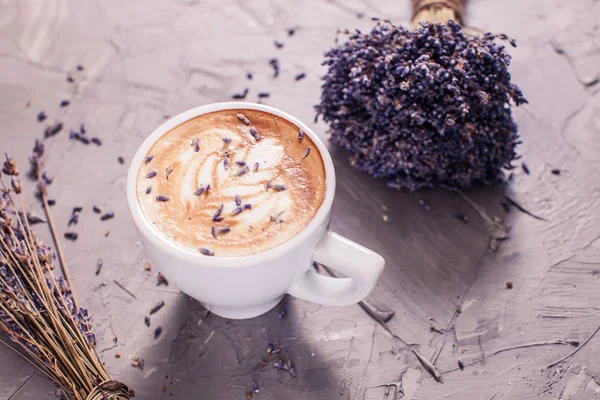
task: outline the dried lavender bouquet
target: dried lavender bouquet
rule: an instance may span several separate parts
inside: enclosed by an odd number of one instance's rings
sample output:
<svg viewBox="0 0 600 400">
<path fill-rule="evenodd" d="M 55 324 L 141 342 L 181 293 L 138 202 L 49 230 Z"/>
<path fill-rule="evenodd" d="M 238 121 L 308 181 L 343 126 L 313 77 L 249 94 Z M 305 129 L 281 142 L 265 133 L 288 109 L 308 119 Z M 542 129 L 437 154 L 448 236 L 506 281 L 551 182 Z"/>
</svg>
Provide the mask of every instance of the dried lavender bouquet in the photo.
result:
<svg viewBox="0 0 600 400">
<path fill-rule="evenodd" d="M 527 102 L 519 88 L 512 83 L 509 71 L 510 56 L 501 42 L 516 43 L 503 34 L 468 34 L 460 27 L 465 0 L 413 0 L 413 31 L 380 19 L 369 34 L 343 32 L 349 35 L 347 41 L 327 52 L 323 63 L 329 70 L 323 78 L 321 101 L 316 107 L 317 112 L 330 127 L 331 141 L 350 152 L 351 164 L 377 178 L 385 179 L 392 188 L 415 190 L 425 187 L 442 187 L 454 190 L 468 187 L 477 182 L 492 184 L 504 179 L 503 168 L 512 169 L 511 163 L 517 156 L 515 147 L 520 143 L 516 125 L 511 116 L 511 104 L 520 105 Z"/>
<path fill-rule="evenodd" d="M 64 398 L 76 400 L 129 400 L 128 387 L 110 379 L 95 350 L 96 340 L 92 329 L 90 313 L 79 305 L 71 285 L 49 210 L 44 182 L 40 177 L 40 159 L 43 153 L 43 144 L 37 141 L 32 159 L 32 173 L 37 180 L 38 195 L 44 206 L 63 269 L 63 276 L 58 277 L 54 272 L 56 258 L 50 247 L 44 245 L 32 229 L 22 196 L 22 186 L 16 164 L 7 154 L 2 171 L 5 176 L 0 177 L 0 331 L 0 340 L 27 359 L 53 381 L 61 391 Z M 7 337 L 12 341 L 12 345 L 3 338 Z M 4 182 L 9 176 L 10 184 Z"/>
</svg>

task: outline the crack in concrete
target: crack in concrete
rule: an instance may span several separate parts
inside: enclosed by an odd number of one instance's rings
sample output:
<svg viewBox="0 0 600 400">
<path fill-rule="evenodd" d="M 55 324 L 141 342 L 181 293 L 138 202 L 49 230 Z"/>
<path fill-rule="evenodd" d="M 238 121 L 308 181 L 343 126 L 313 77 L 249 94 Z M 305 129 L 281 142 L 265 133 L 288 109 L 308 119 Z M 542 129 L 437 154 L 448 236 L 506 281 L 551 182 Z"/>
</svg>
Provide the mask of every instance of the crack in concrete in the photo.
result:
<svg viewBox="0 0 600 400">
<path fill-rule="evenodd" d="M 16 395 L 18 395 L 25 386 L 36 376 L 37 376 L 37 372 L 34 372 L 31 376 L 24 381 L 16 390 L 15 392 L 11 394 L 8 398 L 8 400 L 12 400 L 14 399 Z"/>
</svg>

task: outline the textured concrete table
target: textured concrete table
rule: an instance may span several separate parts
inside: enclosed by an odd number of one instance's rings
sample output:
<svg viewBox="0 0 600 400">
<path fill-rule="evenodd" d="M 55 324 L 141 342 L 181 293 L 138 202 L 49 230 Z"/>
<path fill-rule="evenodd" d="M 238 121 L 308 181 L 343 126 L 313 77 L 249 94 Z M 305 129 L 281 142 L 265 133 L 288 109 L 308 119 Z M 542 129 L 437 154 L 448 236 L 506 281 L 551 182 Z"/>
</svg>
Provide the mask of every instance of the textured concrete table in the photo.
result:
<svg viewBox="0 0 600 400">
<path fill-rule="evenodd" d="M 47 141 L 46 169 L 56 178 L 49 195 L 58 201 L 53 210 L 61 233 L 67 230 L 68 216 L 74 206 L 84 207 L 77 229 L 79 240 L 64 243 L 79 299 L 92 310 L 99 339 L 98 351 L 113 376 L 129 384 L 142 399 L 242 399 L 255 382 L 263 399 L 600 399 L 600 335 L 591 336 L 600 323 L 600 2 L 592 0 L 470 1 L 468 21 L 486 30 L 508 33 L 518 40 L 512 72 L 531 103 L 516 112 L 524 143 L 519 148 L 532 174 L 517 170 L 508 186 L 470 191 L 467 195 L 512 226 L 510 237 L 495 254 L 488 250 L 487 225 L 480 215 L 458 194 L 432 190 L 415 193 L 397 192 L 349 167 L 345 154 L 333 151 L 340 182 L 333 214 L 333 229 L 383 254 L 388 266 L 372 297 L 373 304 L 396 311 L 386 330 L 357 306 L 337 310 L 286 298 L 287 319 L 277 319 L 278 309 L 250 321 L 228 321 L 209 314 L 173 286 L 156 286 L 156 269 L 144 271 L 145 258 L 127 211 L 124 192 L 126 168 L 116 157 L 130 158 L 145 136 L 168 116 L 201 104 L 229 99 L 232 94 L 250 88 L 247 100 L 255 101 L 260 90 L 272 93 L 265 101 L 311 123 L 319 93 L 322 52 L 332 45 L 337 28 L 370 28 L 370 16 L 382 16 L 403 24 L 409 19 L 409 1 L 331 0 L 294 2 L 280 0 L 230 1 L 0 0 L 0 151 L 8 150 L 23 164 L 35 139 L 41 137 L 45 126 L 35 120 L 40 110 L 65 123 L 63 131 Z M 15 354 L 0 346 L 0 399 L 53 399 L 53 386 Z M 296 365 L 298 377 L 260 364 L 268 342 L 280 343 Z M 89 135 L 102 138 L 103 146 L 87 145 L 67 139 L 70 127 L 76 129 L 85 122 Z M 547 221 L 537 220 L 514 209 L 508 213 L 499 205 L 505 193 Z M 443 373 L 443 383 L 437 382 L 414 355 L 413 349 L 431 361 Z M 152 317 L 152 328 L 145 327 L 143 317 L 161 299 L 167 305 Z M 577 349 L 563 340 L 576 340 L 583 349 L 551 369 L 547 365 Z M 115 218 L 101 223 L 92 206 L 115 212 Z M 274 80 L 268 59 L 278 57 L 282 74 Z M 145 358 L 144 370 L 131 367 L 132 358 Z M 137 296 L 135 300 L 113 283 L 115 279 Z M 105 260 L 100 276 L 94 275 L 97 258 Z M 459 211 L 469 218 L 468 225 L 453 217 Z M 162 325 L 163 335 L 154 340 L 152 330 Z M 319 123 L 313 126 L 323 136 L 327 127 Z M 281 50 L 273 45 L 275 38 L 286 43 Z M 290 27 L 299 27 L 293 37 L 286 36 Z M 307 78 L 297 82 L 293 78 L 303 71 Z M 552 168 L 561 168 L 561 176 L 550 174 Z M 60 109 L 63 98 L 72 103 Z M 418 201 L 431 205 L 426 211 Z M 458 370 L 459 358 L 466 366 Z"/>
</svg>

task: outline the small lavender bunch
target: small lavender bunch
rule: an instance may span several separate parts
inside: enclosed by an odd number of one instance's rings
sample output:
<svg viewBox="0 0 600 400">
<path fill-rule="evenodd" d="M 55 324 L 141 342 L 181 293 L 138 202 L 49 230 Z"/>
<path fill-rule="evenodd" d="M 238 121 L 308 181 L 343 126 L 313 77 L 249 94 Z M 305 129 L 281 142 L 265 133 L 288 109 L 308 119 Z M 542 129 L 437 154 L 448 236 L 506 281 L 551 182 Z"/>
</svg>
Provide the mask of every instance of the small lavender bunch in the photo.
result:
<svg viewBox="0 0 600 400">
<path fill-rule="evenodd" d="M 349 151 L 351 164 L 377 178 L 386 179 L 392 188 L 415 190 L 425 187 L 466 188 L 477 182 L 494 183 L 503 178 L 502 168 L 511 168 L 511 161 L 516 158 L 515 148 L 519 142 L 517 127 L 512 118 L 510 104 L 520 105 L 527 102 L 518 87 L 512 84 L 509 70 L 510 56 L 498 40 L 504 40 L 516 47 L 516 43 L 505 35 L 486 34 L 481 36 L 466 35 L 458 24 L 446 19 L 447 23 L 421 23 L 419 29 L 411 30 L 380 20 L 369 34 L 352 33 L 345 43 L 328 51 L 324 63 L 329 70 L 323 78 L 321 101 L 316 107 L 317 112 L 330 127 L 331 141 Z"/>
<path fill-rule="evenodd" d="M 0 340 L 16 351 L 47 375 L 61 390 L 65 398 L 76 400 L 125 400 L 129 398 L 127 386 L 110 379 L 95 351 L 96 339 L 92 329 L 91 316 L 86 309 L 79 307 L 67 273 L 63 272 L 64 278 L 55 276 L 55 256 L 50 247 L 46 246 L 32 230 L 21 194 L 23 189 L 15 162 L 7 154 L 2 171 L 10 180 L 10 186 L 0 177 L 0 332 L 4 332 L 15 345 L 11 345 L 0 336 Z M 38 193 L 44 205 L 57 247 L 60 248 L 53 226 L 46 197 L 45 183 L 40 174 L 40 159 L 43 153 L 43 144 L 36 141 L 31 172 L 38 181 Z M 61 262 L 62 270 L 66 272 L 66 265 Z M 61 261 L 65 259 L 59 250 Z"/>
</svg>

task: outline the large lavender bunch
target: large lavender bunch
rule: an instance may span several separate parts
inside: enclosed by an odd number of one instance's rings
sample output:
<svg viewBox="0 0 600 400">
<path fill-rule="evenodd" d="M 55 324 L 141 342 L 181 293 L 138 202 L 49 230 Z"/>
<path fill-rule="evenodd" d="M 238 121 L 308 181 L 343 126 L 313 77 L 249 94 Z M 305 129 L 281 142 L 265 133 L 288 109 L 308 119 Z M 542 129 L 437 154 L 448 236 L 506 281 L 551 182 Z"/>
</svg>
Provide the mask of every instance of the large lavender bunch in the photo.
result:
<svg viewBox="0 0 600 400">
<path fill-rule="evenodd" d="M 0 185 L 0 328 L 16 346 L 11 346 L 42 371 L 59 386 L 64 396 L 69 399 L 127 399 L 127 387 L 111 380 L 95 352 L 96 339 L 92 330 L 91 317 L 86 309 L 79 307 L 67 279 L 54 276 L 55 256 L 50 247 L 44 245 L 31 228 L 21 195 L 22 188 L 16 163 L 7 155 L 1 172 L 10 177 L 10 187 L 2 180 Z M 32 159 L 32 174 L 40 178 L 39 159 L 43 152 L 43 145 L 37 142 Z M 38 179 L 39 194 L 47 209 L 44 180 Z"/>
<path fill-rule="evenodd" d="M 512 120 L 510 102 L 520 105 L 527 102 L 520 91 L 511 81 L 508 69 L 510 57 L 503 46 L 496 43 L 498 38 L 516 44 L 504 35 L 467 36 L 458 24 L 449 20 L 448 24 L 425 24 L 413 31 L 380 21 L 369 34 L 353 33 L 345 43 L 328 51 L 324 63 L 329 69 L 323 80 L 321 102 L 315 109 L 330 126 L 331 140 L 350 152 L 351 163 L 375 177 L 386 179 L 391 187 L 415 189 L 440 186 L 451 189 L 467 187 L 476 182 L 495 183 L 502 177 L 502 168 L 511 168 L 510 163 L 516 157 L 515 148 L 519 142 L 516 125 Z"/>
</svg>

